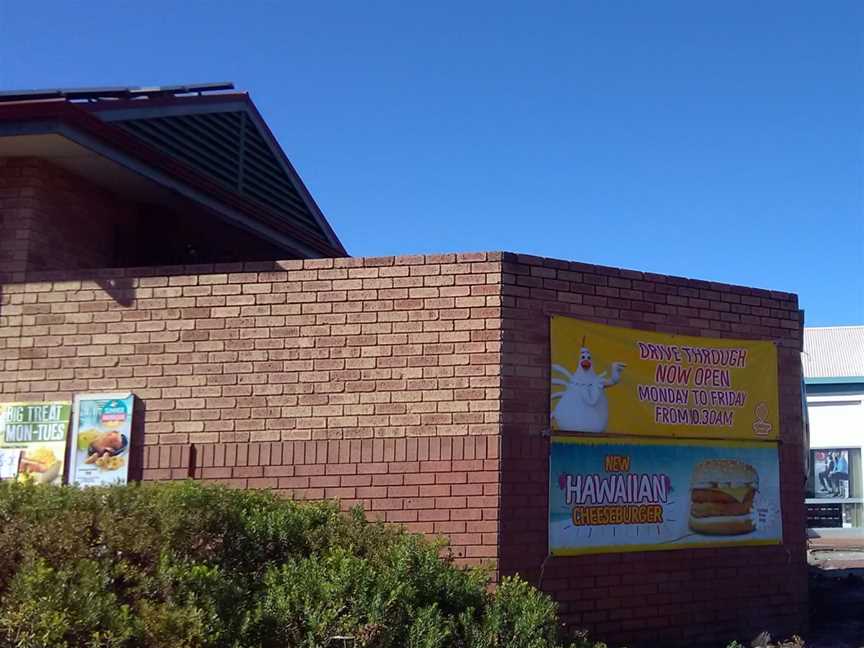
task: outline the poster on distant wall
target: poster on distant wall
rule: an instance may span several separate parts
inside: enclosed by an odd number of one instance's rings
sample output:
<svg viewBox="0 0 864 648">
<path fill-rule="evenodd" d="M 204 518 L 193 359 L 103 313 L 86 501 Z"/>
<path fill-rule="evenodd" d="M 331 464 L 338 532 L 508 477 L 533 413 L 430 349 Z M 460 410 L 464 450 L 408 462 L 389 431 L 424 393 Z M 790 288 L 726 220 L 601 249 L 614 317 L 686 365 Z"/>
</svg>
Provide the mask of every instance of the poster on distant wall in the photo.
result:
<svg viewBox="0 0 864 648">
<path fill-rule="evenodd" d="M 550 450 L 549 511 L 549 548 L 551 555 L 663 550 L 710 546 L 779 544 L 782 540 L 778 453 L 777 443 L 766 442 L 627 438 L 573 437 L 553 436 Z"/>
<path fill-rule="evenodd" d="M 824 499 L 840 498 L 845 499 L 852 496 L 850 488 L 850 454 L 848 449 L 821 449 L 811 451 L 813 459 L 813 474 L 815 478 L 814 497 Z"/>
<path fill-rule="evenodd" d="M 128 460 L 131 441 L 134 395 L 130 393 L 115 394 L 83 394 L 75 396 L 73 416 L 73 433 L 69 451 L 69 482 L 83 487 L 126 483 L 128 478 Z"/>
<path fill-rule="evenodd" d="M 13 479 L 43 484 L 62 484 L 71 406 L 69 402 L 21 402 L 0 404 L 0 479 Z"/>
<path fill-rule="evenodd" d="M 551 380 L 550 427 L 557 431 L 665 437 L 772 440 L 779 438 L 777 351 L 773 342 L 689 337 L 603 325 L 560 316 L 551 317 Z"/>
</svg>

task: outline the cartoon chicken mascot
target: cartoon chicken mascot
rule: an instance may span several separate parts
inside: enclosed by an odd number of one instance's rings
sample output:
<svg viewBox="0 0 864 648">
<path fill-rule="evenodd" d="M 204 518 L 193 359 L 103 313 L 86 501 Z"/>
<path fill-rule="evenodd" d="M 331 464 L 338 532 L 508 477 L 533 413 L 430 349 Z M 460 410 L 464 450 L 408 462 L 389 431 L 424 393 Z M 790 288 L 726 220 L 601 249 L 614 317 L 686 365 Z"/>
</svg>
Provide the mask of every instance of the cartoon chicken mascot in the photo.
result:
<svg viewBox="0 0 864 648">
<path fill-rule="evenodd" d="M 606 372 L 597 375 L 593 368 L 591 354 L 583 337 L 578 368 L 573 373 L 558 364 L 552 364 L 552 372 L 562 375 L 563 379 L 553 375 L 551 382 L 553 386 L 560 386 L 564 388 L 552 394 L 552 415 L 556 419 L 559 429 L 570 431 L 600 433 L 605 432 L 608 422 L 608 404 L 605 389 L 615 385 L 620 381 L 621 373 L 626 365 L 621 362 L 613 362 L 611 366 L 611 376 L 607 377 Z"/>
</svg>

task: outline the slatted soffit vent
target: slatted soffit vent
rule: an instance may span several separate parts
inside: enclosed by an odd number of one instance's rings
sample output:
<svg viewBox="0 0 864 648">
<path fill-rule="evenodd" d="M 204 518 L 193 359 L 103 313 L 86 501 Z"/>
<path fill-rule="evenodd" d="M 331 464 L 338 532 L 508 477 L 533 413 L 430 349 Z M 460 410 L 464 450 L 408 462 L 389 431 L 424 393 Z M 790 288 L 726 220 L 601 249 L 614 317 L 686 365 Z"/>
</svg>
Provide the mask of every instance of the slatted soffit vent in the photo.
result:
<svg viewBox="0 0 864 648">
<path fill-rule="evenodd" d="M 243 200 L 251 209 L 254 219 L 277 232 L 292 233 L 308 249 L 317 249 L 326 256 L 346 256 L 346 252 L 247 94 L 234 91 L 233 83 L 211 83 L 191 86 L 168 86 L 149 88 L 101 88 L 12 92 L 0 92 L 0 102 L 64 100 L 82 108 L 105 123 L 121 130 Z"/>
<path fill-rule="evenodd" d="M 149 144 L 197 169 L 225 187 L 274 210 L 291 216 L 297 224 L 301 225 L 314 234 L 321 235 L 320 227 L 248 114 L 244 111 L 236 111 L 118 120 L 114 123 Z"/>
</svg>

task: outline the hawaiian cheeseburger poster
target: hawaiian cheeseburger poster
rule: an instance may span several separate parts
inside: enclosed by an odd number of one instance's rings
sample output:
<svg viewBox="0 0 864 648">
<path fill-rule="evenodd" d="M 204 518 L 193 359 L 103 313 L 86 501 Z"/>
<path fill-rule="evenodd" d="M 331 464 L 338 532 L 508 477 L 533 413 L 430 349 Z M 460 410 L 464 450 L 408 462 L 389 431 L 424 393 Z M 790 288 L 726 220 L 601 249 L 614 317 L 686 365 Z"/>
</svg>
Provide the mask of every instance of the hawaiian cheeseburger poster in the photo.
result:
<svg viewBox="0 0 864 648">
<path fill-rule="evenodd" d="M 689 337 L 614 327 L 557 316 L 551 319 L 551 428 L 556 431 L 617 434 L 635 436 L 775 440 L 779 437 L 777 350 L 772 342 Z"/>
<path fill-rule="evenodd" d="M 688 441 L 632 438 L 568 437 L 554 436 L 551 444 L 549 498 L 549 546 L 551 555 L 659 550 L 704 546 L 779 544 L 782 540 L 782 527 L 777 446 L 773 443 L 697 440 Z"/>
</svg>

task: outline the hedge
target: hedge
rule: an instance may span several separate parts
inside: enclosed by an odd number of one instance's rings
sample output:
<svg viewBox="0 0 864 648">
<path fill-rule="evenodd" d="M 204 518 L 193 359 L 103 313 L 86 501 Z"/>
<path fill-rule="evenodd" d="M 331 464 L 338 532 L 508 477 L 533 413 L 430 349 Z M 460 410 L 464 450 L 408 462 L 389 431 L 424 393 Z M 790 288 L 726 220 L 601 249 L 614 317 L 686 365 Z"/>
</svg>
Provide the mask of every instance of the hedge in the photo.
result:
<svg viewBox="0 0 864 648">
<path fill-rule="evenodd" d="M 592 645 L 582 637 L 563 642 L 554 602 L 519 578 L 504 579 L 490 592 L 485 572 L 458 568 L 442 554 L 442 545 L 393 527 L 367 521 L 360 510 L 344 515 L 334 503 L 297 503 L 262 492 L 232 490 L 189 482 L 85 489 L 4 483 L 0 484 L 0 643 L 11 648 L 210 648 L 404 648 L 586 648 Z"/>
</svg>

